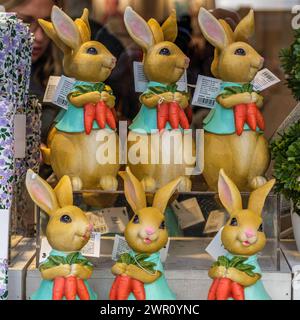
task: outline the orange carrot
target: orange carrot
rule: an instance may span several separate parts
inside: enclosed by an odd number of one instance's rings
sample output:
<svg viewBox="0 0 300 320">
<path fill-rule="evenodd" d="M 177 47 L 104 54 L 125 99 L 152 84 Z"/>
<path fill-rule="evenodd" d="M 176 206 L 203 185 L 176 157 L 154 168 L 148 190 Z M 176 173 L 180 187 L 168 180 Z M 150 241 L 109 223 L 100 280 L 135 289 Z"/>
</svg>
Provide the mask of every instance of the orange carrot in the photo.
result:
<svg viewBox="0 0 300 320">
<path fill-rule="evenodd" d="M 63 277 L 58 277 L 54 279 L 53 287 L 52 298 L 54 300 L 62 300 L 64 295 L 65 283 L 65 278 Z"/>
<path fill-rule="evenodd" d="M 258 127 L 262 130 L 265 130 L 265 123 L 264 118 L 262 114 L 259 109 L 257 109 L 257 113 L 256 118 Z"/>
<path fill-rule="evenodd" d="M 177 102 L 171 102 L 169 105 L 169 121 L 173 129 L 178 129 L 179 123 L 179 116 L 180 108 Z"/>
<path fill-rule="evenodd" d="M 83 280 L 79 278 L 76 279 L 77 285 L 77 294 L 81 301 L 82 300 L 90 300 L 90 296 L 87 288 L 84 282 L 84 280 Z"/>
<path fill-rule="evenodd" d="M 221 278 L 219 282 L 219 284 L 216 291 L 216 300 L 226 300 L 230 297 L 231 291 L 231 282 L 233 281 L 228 278 Z"/>
<path fill-rule="evenodd" d="M 234 107 L 234 114 L 235 120 L 236 134 L 240 136 L 242 133 L 244 128 L 245 120 L 246 122 L 247 111 L 246 107 L 247 108 L 246 104 L 239 104 Z"/>
<path fill-rule="evenodd" d="M 160 103 L 157 108 L 157 127 L 159 130 L 160 131 L 165 129 L 166 124 L 169 119 L 169 104 L 167 103 Z"/>
<path fill-rule="evenodd" d="M 76 277 L 74 276 L 67 276 L 65 280 L 65 296 L 67 300 L 74 300 L 76 299 L 77 289 L 77 284 Z"/>
<path fill-rule="evenodd" d="M 144 283 L 140 281 L 135 279 L 131 279 L 131 281 L 132 291 L 137 301 L 138 300 L 145 300 L 146 298 L 145 292 Z"/>
<path fill-rule="evenodd" d="M 257 105 L 254 103 L 250 103 L 248 104 L 247 105 L 247 122 L 250 128 L 254 131 L 256 130 L 257 122 Z"/>
<path fill-rule="evenodd" d="M 131 292 L 131 279 L 129 276 L 125 275 L 120 275 L 117 277 L 120 277 L 117 295 L 117 300 L 126 300 Z"/>
<path fill-rule="evenodd" d="M 184 129 L 189 129 L 190 127 L 188 119 L 183 109 L 179 107 L 179 114 L 180 126 Z"/>
<path fill-rule="evenodd" d="M 96 114 L 95 106 L 93 103 L 89 103 L 84 105 L 84 122 L 85 132 L 89 135 L 91 131 L 93 126 L 93 122 L 95 118 L 95 112 Z"/>
<path fill-rule="evenodd" d="M 243 286 L 239 284 L 236 282 L 232 282 L 231 287 L 232 295 L 233 299 L 238 300 L 245 300 L 244 291 L 244 290 Z"/>
<path fill-rule="evenodd" d="M 116 276 L 111 288 L 110 293 L 110 297 L 109 295 L 110 300 L 117 300 L 118 291 L 120 280 L 120 276 Z"/>
<path fill-rule="evenodd" d="M 106 125 L 106 111 L 107 107 L 105 103 L 102 101 L 101 101 L 96 104 L 96 108 L 95 117 L 98 124 L 101 129 L 104 129 Z"/>
<path fill-rule="evenodd" d="M 216 300 L 216 292 L 219 284 L 220 278 L 215 278 L 213 281 L 213 282 L 209 290 L 208 296 L 208 300 Z"/>
<path fill-rule="evenodd" d="M 106 106 L 106 120 L 108 125 L 109 125 L 111 129 L 115 130 L 116 128 L 116 123 L 115 118 L 110 108 Z"/>
</svg>

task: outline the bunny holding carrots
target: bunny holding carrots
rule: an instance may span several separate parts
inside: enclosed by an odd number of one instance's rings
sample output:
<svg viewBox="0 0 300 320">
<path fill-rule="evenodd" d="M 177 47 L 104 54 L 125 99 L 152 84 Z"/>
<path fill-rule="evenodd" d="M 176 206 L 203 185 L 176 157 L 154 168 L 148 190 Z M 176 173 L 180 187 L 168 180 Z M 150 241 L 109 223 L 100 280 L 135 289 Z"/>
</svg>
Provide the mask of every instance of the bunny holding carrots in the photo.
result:
<svg viewBox="0 0 300 320">
<path fill-rule="evenodd" d="M 56 126 L 50 133 L 48 137 L 48 148 L 42 148 L 44 161 L 52 166 L 54 172 L 59 179 L 65 175 L 70 176 L 72 184 L 74 190 L 89 189 L 100 189 L 112 191 L 117 189 L 117 181 L 116 176 L 119 170 L 118 153 L 118 140 L 116 132 L 116 121 L 114 115 L 115 98 L 111 88 L 103 83 L 110 75 L 116 63 L 116 59 L 102 43 L 95 41 L 91 41 L 91 33 L 88 18 L 88 10 L 84 9 L 82 17 L 74 21 L 56 6 L 52 7 L 51 22 L 40 19 L 39 23 L 45 32 L 64 53 L 64 71 L 66 75 L 76 80 L 71 91 L 68 96 L 68 109 L 60 112 L 56 121 Z M 99 135 L 103 133 L 112 141 L 112 154 L 116 158 L 105 162 L 104 155 L 96 151 L 104 144 Z"/>
<path fill-rule="evenodd" d="M 97 296 L 90 287 L 87 281 L 91 276 L 93 270 L 93 266 L 87 259 L 83 257 L 79 251 L 85 246 L 89 239 L 92 228 L 84 212 L 80 208 L 73 206 L 73 196 L 71 182 L 68 176 L 63 176 L 53 191 L 50 185 L 31 170 L 28 170 L 26 177 L 26 187 L 33 201 L 44 211 L 48 214 L 50 219 L 47 226 L 46 232 L 47 240 L 53 249 L 46 261 L 41 264 L 39 268 L 43 279 L 38 290 L 31 297 L 32 300 L 63 300 L 61 299 L 73 300 L 77 299 L 84 300 L 96 300 Z"/>
<path fill-rule="evenodd" d="M 134 213 L 133 217 L 126 227 L 125 232 L 125 238 L 130 248 L 132 249 L 130 253 L 122 254 L 120 259 L 112 268 L 112 272 L 116 277 L 111 289 L 110 296 L 110 300 L 124 300 L 128 299 L 147 300 L 171 300 L 175 299 L 175 295 L 170 289 L 165 278 L 163 267 L 160 259 L 160 255 L 159 251 L 165 246 L 168 240 L 168 233 L 165 224 L 164 212 L 169 200 L 178 187 L 182 178 L 180 177 L 172 181 L 157 191 L 154 197 L 152 207 L 147 207 L 146 196 L 141 183 L 131 172 L 128 166 L 125 172 L 119 172 L 124 181 L 125 196 Z"/>
<path fill-rule="evenodd" d="M 205 162 L 203 174 L 207 183 L 212 190 L 216 190 L 219 171 L 222 167 L 234 181 L 240 190 L 244 191 L 254 189 L 266 183 L 264 175 L 269 165 L 270 159 L 267 141 L 263 134 L 265 124 L 260 109 L 263 104 L 263 97 L 255 91 L 250 83 L 263 65 L 264 60 L 247 42 L 248 38 L 254 33 L 254 14 L 252 9 L 240 22 L 234 31 L 224 20 L 218 20 L 202 7 L 199 12 L 199 24 L 204 36 L 215 48 L 215 56 L 211 68 L 213 75 L 222 80 L 221 91 L 216 100 L 216 106 L 210 113 L 204 121 L 205 139 Z"/>
<path fill-rule="evenodd" d="M 257 261 L 257 253 L 263 249 L 266 243 L 266 238 L 263 229 L 262 211 L 266 197 L 274 185 L 275 179 L 271 180 L 251 193 L 249 200 L 247 209 L 242 209 L 242 199 L 239 190 L 232 180 L 226 174 L 222 168 L 219 174 L 218 187 L 218 191 L 220 199 L 230 216 L 229 220 L 222 231 L 221 238 L 223 246 L 229 253 L 225 256 L 219 257 L 217 262 L 213 264 L 209 271 L 209 275 L 213 280 L 208 296 L 208 300 L 226 300 L 232 298 L 236 300 L 267 300 L 271 299 L 265 289 L 261 280 L 261 270 Z"/>
<path fill-rule="evenodd" d="M 177 88 L 176 82 L 180 79 L 189 65 L 189 59 L 174 42 L 177 36 L 177 23 L 175 9 L 161 26 L 155 19 L 151 19 L 147 22 L 130 7 L 127 7 L 124 14 L 124 22 L 130 36 L 143 51 L 143 65 L 145 76 L 149 80 L 147 90 L 140 96 L 141 108 L 138 114 L 129 128 L 128 143 L 128 149 L 133 147 L 143 134 L 148 140 L 148 150 L 143 150 L 143 154 L 146 159 L 146 163 L 134 163 L 128 156 L 128 162 L 133 173 L 142 183 L 147 192 L 154 191 L 179 176 L 184 176 L 179 188 L 183 191 L 191 191 L 191 182 L 185 171 L 186 167 L 194 167 L 194 145 L 192 141 L 187 142 L 183 141 L 183 129 L 189 129 L 189 121 L 191 121 L 191 110 L 189 106 L 189 95 L 185 92 L 180 92 Z M 174 140 L 178 141 L 177 145 L 167 148 L 159 133 L 172 132 Z M 174 154 L 178 154 L 178 150 L 182 150 L 182 160 L 179 164 L 174 161 Z M 152 152 L 159 154 L 159 161 L 155 163 L 151 157 Z M 163 156 L 169 155 L 170 163 L 164 164 L 162 160 Z M 150 141 L 150 134 L 155 135 L 159 142 L 155 146 L 154 139 Z"/>
</svg>

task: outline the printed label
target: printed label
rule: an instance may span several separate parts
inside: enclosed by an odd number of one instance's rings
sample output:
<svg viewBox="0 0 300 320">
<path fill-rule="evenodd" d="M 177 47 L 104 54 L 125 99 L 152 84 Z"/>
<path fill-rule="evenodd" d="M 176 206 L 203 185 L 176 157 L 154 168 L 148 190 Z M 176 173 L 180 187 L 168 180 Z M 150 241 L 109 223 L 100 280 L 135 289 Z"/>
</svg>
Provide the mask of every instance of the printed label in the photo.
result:
<svg viewBox="0 0 300 320">
<path fill-rule="evenodd" d="M 67 98 L 68 94 L 72 91 L 74 83 L 76 82 L 76 80 L 72 78 L 64 77 L 66 76 L 61 76 L 60 80 L 57 86 L 54 96 L 52 100 L 52 103 L 62 108 L 67 109 L 69 103 Z"/>
<path fill-rule="evenodd" d="M 48 81 L 47 88 L 46 88 L 43 100 L 44 103 L 52 103 L 55 93 L 57 87 L 61 78 L 60 76 L 50 76 Z"/>
<path fill-rule="evenodd" d="M 215 210 L 210 212 L 204 229 L 203 233 L 206 234 L 217 232 L 224 226 L 225 222 L 225 214 L 223 211 L 217 210 Z"/>
<path fill-rule="evenodd" d="M 219 256 L 222 256 L 227 254 L 228 252 L 224 247 L 221 240 L 221 235 L 223 228 L 223 226 L 209 244 L 205 250 L 214 260 L 217 260 Z"/>
<path fill-rule="evenodd" d="M 6 209 L 0 209 L 0 233 L 1 237 L 0 246 L 0 259 L 7 259 L 8 257 L 9 237 L 9 222 L 10 210 Z"/>
<path fill-rule="evenodd" d="M 137 92 L 142 92 L 146 91 L 148 83 L 149 82 L 144 73 L 143 67 L 143 63 L 135 61 L 133 63 L 134 76 L 135 90 Z M 187 74 L 186 69 L 183 75 L 179 81 L 177 82 L 178 88 L 177 90 L 187 92 Z"/>
<path fill-rule="evenodd" d="M 264 68 L 257 73 L 253 81 L 251 82 L 255 91 L 262 91 L 275 84 L 281 81 L 278 77 L 274 75 L 271 71 L 266 68 Z"/>
</svg>

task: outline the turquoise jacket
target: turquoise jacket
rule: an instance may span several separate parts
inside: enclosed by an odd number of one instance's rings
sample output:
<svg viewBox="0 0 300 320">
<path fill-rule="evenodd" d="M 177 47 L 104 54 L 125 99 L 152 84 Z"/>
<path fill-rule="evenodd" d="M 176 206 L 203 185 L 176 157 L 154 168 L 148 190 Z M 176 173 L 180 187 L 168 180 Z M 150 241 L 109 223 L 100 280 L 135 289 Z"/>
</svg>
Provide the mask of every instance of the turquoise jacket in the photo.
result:
<svg viewBox="0 0 300 320">
<path fill-rule="evenodd" d="M 271 300 L 271 298 L 265 289 L 263 284 L 261 280 L 259 280 L 253 285 L 245 288 L 244 290 L 245 296 L 245 300 Z M 249 264 L 255 267 L 256 268 L 252 271 L 255 273 L 262 274 L 262 272 L 258 263 L 257 259 L 257 255 L 252 255 L 254 256 L 250 256 L 244 263 Z M 229 253 L 225 256 L 230 259 L 231 259 L 235 256 Z"/>
<path fill-rule="evenodd" d="M 129 127 L 130 130 L 139 133 L 145 133 L 150 134 L 152 129 L 153 130 L 157 130 L 157 109 L 156 107 L 152 108 L 150 108 L 142 104 L 140 111 L 134 119 L 132 123 Z M 148 89 L 142 94 L 145 94 L 150 93 L 149 87 L 162 87 L 166 89 L 167 85 L 162 83 L 151 81 L 147 85 Z M 173 130 L 169 122 L 168 121 L 165 127 L 166 130 Z M 179 128 L 181 128 L 180 125 Z"/>
<path fill-rule="evenodd" d="M 235 127 L 234 112 L 232 108 L 227 109 L 223 107 L 218 103 L 216 102 L 215 106 L 210 112 L 207 117 L 203 120 L 204 126 L 204 130 L 211 133 L 220 134 L 232 134 L 236 132 Z M 238 87 L 242 87 L 242 85 L 238 83 L 228 82 L 222 82 L 221 87 L 220 93 L 222 93 L 225 87 L 230 87 L 234 86 Z M 251 131 L 250 127 L 245 123 L 244 127 L 244 131 Z M 258 127 L 257 126 L 257 131 L 260 131 Z"/>
<path fill-rule="evenodd" d="M 42 280 L 38 289 L 36 292 L 34 292 L 30 298 L 32 300 L 52 300 L 53 285 L 53 281 L 51 280 Z M 84 281 L 84 282 L 88 290 L 90 296 L 90 300 L 96 300 L 97 298 L 97 294 L 93 291 L 89 285 L 87 280 Z M 62 252 L 55 250 L 50 251 L 50 256 L 59 256 L 66 257 L 69 253 Z M 80 259 L 84 259 L 84 258 L 80 253 L 79 257 Z M 79 300 L 78 295 L 75 300 Z M 49 260 L 47 259 L 45 262 Z"/>
<path fill-rule="evenodd" d="M 76 133 L 83 132 L 85 131 L 84 126 L 84 111 L 83 107 L 78 108 L 69 102 L 67 110 L 62 109 L 57 116 L 55 120 L 56 124 L 56 128 L 61 131 L 71 133 Z M 73 86 L 73 88 L 70 93 L 72 93 L 75 91 L 75 87 L 79 85 L 92 85 L 93 83 L 81 81 L 76 81 Z M 93 124 L 93 129 L 99 129 L 99 127 L 96 121 L 94 119 Z M 109 126 L 107 124 L 105 128 L 111 130 Z"/>
<path fill-rule="evenodd" d="M 169 287 L 166 279 L 164 274 L 164 270 L 160 259 L 160 254 L 161 253 L 157 252 L 152 254 L 149 257 L 144 260 L 146 261 L 150 261 L 156 263 L 156 270 L 161 272 L 161 276 L 155 281 L 152 283 L 148 284 L 144 284 L 145 292 L 146 296 L 146 300 L 175 300 L 176 298 L 175 294 L 173 293 Z M 128 300 L 135 300 L 135 296 L 131 293 L 128 298 Z M 129 252 L 132 257 L 133 257 L 137 254 L 133 251 Z"/>
</svg>

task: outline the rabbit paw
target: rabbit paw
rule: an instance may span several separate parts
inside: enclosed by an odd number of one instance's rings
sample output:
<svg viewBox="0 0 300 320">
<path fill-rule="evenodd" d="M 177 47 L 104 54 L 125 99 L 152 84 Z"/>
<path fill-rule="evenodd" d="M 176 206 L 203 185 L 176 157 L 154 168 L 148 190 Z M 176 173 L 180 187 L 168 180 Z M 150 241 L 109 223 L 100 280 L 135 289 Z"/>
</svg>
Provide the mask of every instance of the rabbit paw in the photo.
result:
<svg viewBox="0 0 300 320">
<path fill-rule="evenodd" d="M 179 92 L 176 92 L 174 95 L 174 100 L 179 104 L 182 109 L 186 108 L 188 104 L 188 100 L 186 96 Z"/>
<path fill-rule="evenodd" d="M 81 178 L 76 176 L 77 177 L 71 177 L 71 182 L 73 190 L 74 191 L 78 191 L 82 190 L 82 186 L 83 186 Z"/>
<path fill-rule="evenodd" d="M 155 191 L 156 187 L 156 183 L 154 178 L 147 176 L 149 177 L 144 177 L 141 182 L 144 190 L 146 192 L 151 192 Z"/>
<path fill-rule="evenodd" d="M 126 273 L 127 265 L 128 264 L 122 263 L 116 263 L 112 268 L 111 270 L 114 275 L 119 275 L 124 274 Z"/>
<path fill-rule="evenodd" d="M 161 94 L 158 96 L 164 100 L 164 101 L 168 103 L 173 102 L 174 98 L 174 94 L 171 92 L 166 92 Z"/>
<path fill-rule="evenodd" d="M 116 178 L 116 177 L 108 175 L 109 176 L 105 176 L 101 177 L 100 182 L 100 186 L 102 190 L 109 191 L 116 191 L 118 187 L 118 182 Z"/>
<path fill-rule="evenodd" d="M 267 184 L 267 179 L 265 177 L 261 176 L 256 176 L 258 177 L 253 178 L 250 183 L 250 187 L 254 190 L 259 188 L 265 184 L 266 182 Z"/>
<path fill-rule="evenodd" d="M 178 187 L 178 191 L 181 192 L 190 192 L 192 188 L 192 183 L 190 179 L 191 178 L 186 177 L 182 177 L 182 179 Z"/>
<path fill-rule="evenodd" d="M 72 275 L 73 275 L 79 278 L 84 280 L 89 279 L 92 274 L 92 268 L 88 268 L 80 264 L 73 264 L 71 267 L 71 271 Z"/>
</svg>

